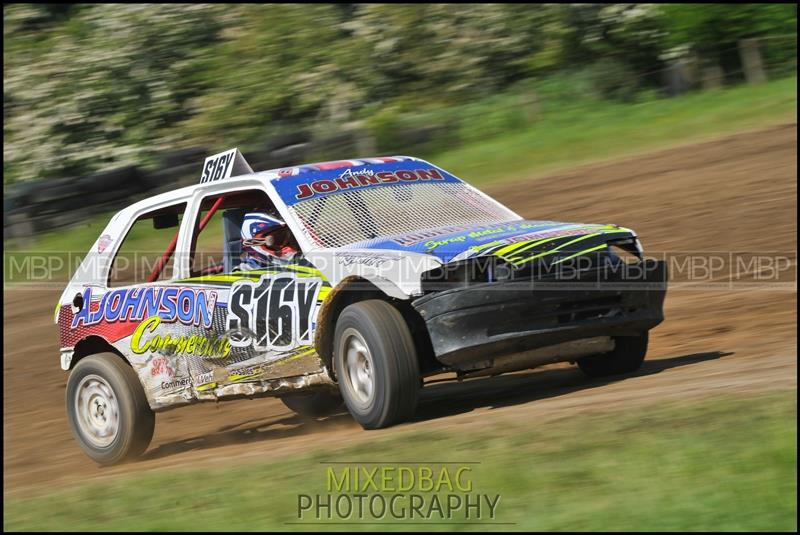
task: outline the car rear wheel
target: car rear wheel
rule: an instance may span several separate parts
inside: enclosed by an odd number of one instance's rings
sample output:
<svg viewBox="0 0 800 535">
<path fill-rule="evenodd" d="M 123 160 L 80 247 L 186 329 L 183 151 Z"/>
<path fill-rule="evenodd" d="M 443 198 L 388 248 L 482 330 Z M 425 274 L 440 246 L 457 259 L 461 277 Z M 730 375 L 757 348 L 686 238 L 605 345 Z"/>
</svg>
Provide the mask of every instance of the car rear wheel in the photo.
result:
<svg viewBox="0 0 800 535">
<path fill-rule="evenodd" d="M 315 392 L 291 394 L 280 398 L 284 405 L 299 415 L 306 417 L 318 417 L 330 415 L 338 410 L 342 405 L 343 401 L 341 397 L 336 393 L 325 390 L 313 391 Z"/>
<path fill-rule="evenodd" d="M 645 358 L 648 345 L 648 333 L 646 332 L 641 335 L 630 337 L 615 337 L 615 346 L 613 350 L 607 353 L 582 358 L 577 361 L 579 367 L 585 374 L 591 377 L 601 377 L 634 372 L 640 368 Z"/>
<path fill-rule="evenodd" d="M 66 407 L 72 433 L 85 453 L 96 462 L 102 465 L 116 464 L 140 456 L 148 447 L 152 438 L 155 424 L 155 416 L 148 403 L 140 381 L 134 370 L 115 353 L 102 353 L 86 357 L 79 361 L 69 376 L 66 391 Z"/>
<path fill-rule="evenodd" d="M 334 366 L 341 394 L 350 413 L 365 429 L 383 428 L 403 421 L 412 416 L 416 408 L 420 382 L 418 362 L 414 342 L 408 327 L 401 313 L 388 303 L 380 300 L 367 300 L 346 307 L 338 318 L 335 334 L 334 349 Z"/>
</svg>

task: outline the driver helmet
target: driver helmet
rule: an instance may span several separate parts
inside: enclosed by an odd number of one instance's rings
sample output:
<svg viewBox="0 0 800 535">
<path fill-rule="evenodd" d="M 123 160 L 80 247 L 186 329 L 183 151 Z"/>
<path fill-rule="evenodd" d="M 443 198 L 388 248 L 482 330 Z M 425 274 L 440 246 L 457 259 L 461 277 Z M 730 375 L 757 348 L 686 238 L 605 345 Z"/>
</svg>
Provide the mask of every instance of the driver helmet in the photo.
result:
<svg viewBox="0 0 800 535">
<path fill-rule="evenodd" d="M 251 212 L 245 214 L 241 229 L 242 249 L 249 257 L 261 263 L 269 263 L 276 258 L 281 259 L 294 255 L 297 251 L 289 243 L 290 234 L 285 222 L 278 218 L 262 212 Z"/>
</svg>

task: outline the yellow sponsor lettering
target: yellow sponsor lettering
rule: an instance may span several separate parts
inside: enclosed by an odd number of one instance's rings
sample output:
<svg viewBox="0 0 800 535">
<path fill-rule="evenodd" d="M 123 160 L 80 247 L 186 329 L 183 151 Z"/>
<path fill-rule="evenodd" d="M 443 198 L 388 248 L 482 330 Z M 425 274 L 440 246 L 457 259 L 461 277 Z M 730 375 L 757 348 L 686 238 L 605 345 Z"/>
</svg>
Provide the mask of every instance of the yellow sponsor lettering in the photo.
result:
<svg viewBox="0 0 800 535">
<path fill-rule="evenodd" d="M 161 323 L 161 317 L 153 316 L 146 319 L 139 324 L 131 337 L 130 347 L 132 352 L 139 355 L 146 352 L 167 351 L 171 349 L 170 353 L 181 354 L 195 354 L 202 357 L 211 358 L 227 358 L 231 352 L 231 345 L 228 339 L 224 337 L 220 338 L 213 336 L 208 337 L 203 335 L 181 336 L 174 337 L 169 334 L 160 335 L 155 333 L 151 338 L 147 339 L 148 333 L 154 333 Z"/>
<path fill-rule="evenodd" d="M 148 350 L 150 342 L 146 342 L 143 346 L 141 343 L 141 338 L 145 331 L 153 332 L 157 328 L 161 321 L 160 317 L 156 316 L 152 316 L 143 321 L 135 330 L 131 340 L 131 350 L 137 354 L 141 354 Z"/>
</svg>

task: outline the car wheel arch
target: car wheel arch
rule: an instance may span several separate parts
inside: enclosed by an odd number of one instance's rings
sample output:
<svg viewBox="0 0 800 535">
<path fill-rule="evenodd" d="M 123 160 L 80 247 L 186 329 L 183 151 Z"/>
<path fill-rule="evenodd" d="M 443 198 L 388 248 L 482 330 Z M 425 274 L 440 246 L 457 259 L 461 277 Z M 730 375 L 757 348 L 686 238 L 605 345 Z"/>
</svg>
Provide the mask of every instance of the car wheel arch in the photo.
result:
<svg viewBox="0 0 800 535">
<path fill-rule="evenodd" d="M 101 336 L 97 335 L 91 335 L 82 339 L 75 344 L 72 357 L 70 361 L 69 370 L 74 369 L 75 365 L 82 359 L 91 355 L 102 353 L 111 353 L 115 354 L 119 357 L 127 364 L 131 367 L 131 364 L 127 358 L 109 342 Z"/>
<path fill-rule="evenodd" d="M 387 295 L 376 285 L 364 278 L 356 276 L 348 276 L 332 289 L 322 304 L 317 316 L 317 328 L 315 336 L 315 346 L 318 354 L 328 370 L 331 377 L 335 379 L 335 373 L 333 369 L 333 348 L 335 328 L 337 318 L 346 307 L 356 302 L 369 299 L 389 299 Z"/>
<path fill-rule="evenodd" d="M 387 302 L 399 310 L 414 334 L 421 369 L 426 371 L 440 366 L 433 355 L 432 345 L 423 320 L 419 314 L 410 304 L 410 300 L 399 299 L 389 295 L 373 281 L 357 276 L 351 276 L 342 280 L 330 293 L 323 304 L 317 317 L 317 330 L 315 338 L 315 346 L 332 379 L 336 381 L 333 363 L 333 350 L 336 321 L 341 312 L 348 306 L 357 302 L 372 299 L 379 299 Z"/>
</svg>

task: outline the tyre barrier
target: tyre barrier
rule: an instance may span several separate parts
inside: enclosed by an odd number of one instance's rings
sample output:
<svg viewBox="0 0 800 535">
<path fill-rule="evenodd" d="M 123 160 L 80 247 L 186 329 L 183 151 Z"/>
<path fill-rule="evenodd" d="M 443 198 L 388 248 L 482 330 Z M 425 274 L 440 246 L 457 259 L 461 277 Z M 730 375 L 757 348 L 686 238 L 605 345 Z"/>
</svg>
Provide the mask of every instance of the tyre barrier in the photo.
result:
<svg viewBox="0 0 800 535">
<path fill-rule="evenodd" d="M 298 131 L 277 136 L 270 139 L 262 145 L 262 152 L 265 154 L 269 154 L 276 150 L 295 145 L 298 145 L 311 142 L 312 138 L 311 133 L 306 131 Z"/>
<path fill-rule="evenodd" d="M 191 147 L 160 154 L 157 158 L 159 165 L 154 171 L 131 165 L 102 171 L 85 176 L 23 182 L 4 187 L 4 238 L 27 238 L 37 233 L 68 225 L 80 223 L 94 214 L 122 208 L 147 196 L 198 183 L 202 162 L 212 151 L 203 147 Z M 259 149 L 245 152 L 247 160 L 253 163 L 254 170 L 268 170 L 316 161 L 340 158 L 346 154 L 354 157 L 358 151 L 360 134 L 356 131 L 348 130 L 315 141 L 309 131 L 292 132 L 276 136 L 261 144 Z"/>
<path fill-rule="evenodd" d="M 192 164 L 196 165 L 201 162 L 210 154 L 209 149 L 202 147 L 191 147 L 189 148 L 166 152 L 159 155 L 157 159 L 159 163 L 158 168 L 160 169 L 178 167 L 185 165 Z"/>
</svg>

